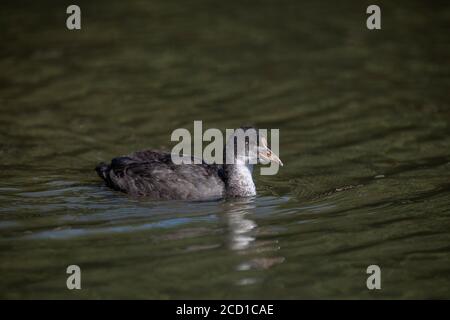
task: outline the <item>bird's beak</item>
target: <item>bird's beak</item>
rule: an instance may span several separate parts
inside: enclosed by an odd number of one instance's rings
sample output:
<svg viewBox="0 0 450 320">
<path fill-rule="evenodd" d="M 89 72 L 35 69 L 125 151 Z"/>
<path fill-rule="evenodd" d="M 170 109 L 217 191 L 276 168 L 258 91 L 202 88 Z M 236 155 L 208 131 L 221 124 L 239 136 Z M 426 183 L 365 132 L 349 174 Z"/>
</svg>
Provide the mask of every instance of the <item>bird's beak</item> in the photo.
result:
<svg viewBox="0 0 450 320">
<path fill-rule="evenodd" d="M 266 139 L 265 138 L 261 138 L 261 146 L 258 147 L 258 154 L 259 158 L 264 160 L 267 161 L 276 163 L 282 166 L 283 166 L 283 164 L 280 158 L 268 148 Z"/>
</svg>

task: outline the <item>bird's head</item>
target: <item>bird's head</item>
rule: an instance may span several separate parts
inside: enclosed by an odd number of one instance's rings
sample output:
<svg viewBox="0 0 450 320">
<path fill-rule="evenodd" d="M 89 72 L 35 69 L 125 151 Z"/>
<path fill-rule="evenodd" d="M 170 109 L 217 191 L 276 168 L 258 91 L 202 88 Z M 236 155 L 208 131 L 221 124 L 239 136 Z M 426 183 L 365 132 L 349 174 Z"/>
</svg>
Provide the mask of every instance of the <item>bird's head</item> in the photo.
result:
<svg viewBox="0 0 450 320">
<path fill-rule="evenodd" d="M 273 162 L 282 166 L 283 164 L 279 157 L 269 149 L 267 139 L 261 132 L 261 131 L 253 127 L 242 127 L 235 130 L 233 134 L 228 139 L 225 149 L 225 164 L 243 164 L 247 165 L 260 164 L 266 164 Z"/>
</svg>

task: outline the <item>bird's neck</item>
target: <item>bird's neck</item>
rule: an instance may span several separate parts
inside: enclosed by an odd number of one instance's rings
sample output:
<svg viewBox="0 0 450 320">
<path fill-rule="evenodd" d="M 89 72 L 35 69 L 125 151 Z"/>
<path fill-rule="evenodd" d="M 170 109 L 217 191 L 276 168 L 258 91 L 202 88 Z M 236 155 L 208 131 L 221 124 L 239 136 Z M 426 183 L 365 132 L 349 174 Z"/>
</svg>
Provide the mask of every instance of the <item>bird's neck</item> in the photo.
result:
<svg viewBox="0 0 450 320">
<path fill-rule="evenodd" d="M 256 190 L 254 182 L 252 177 L 253 165 L 238 162 L 234 164 L 225 165 L 226 180 L 226 190 L 227 196 L 243 197 L 256 195 Z"/>
</svg>

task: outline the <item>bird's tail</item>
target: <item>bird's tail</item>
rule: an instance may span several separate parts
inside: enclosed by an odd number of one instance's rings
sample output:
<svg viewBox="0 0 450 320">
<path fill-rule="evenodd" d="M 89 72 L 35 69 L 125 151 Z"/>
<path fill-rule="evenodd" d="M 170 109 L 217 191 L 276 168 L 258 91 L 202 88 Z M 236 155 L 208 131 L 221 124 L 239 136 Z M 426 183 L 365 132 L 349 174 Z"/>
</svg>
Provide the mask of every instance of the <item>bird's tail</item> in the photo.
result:
<svg viewBox="0 0 450 320">
<path fill-rule="evenodd" d="M 104 180 L 106 181 L 108 180 L 107 177 L 110 170 L 110 166 L 107 164 L 103 162 L 101 162 L 96 166 L 95 170 L 99 176 L 100 177 Z"/>
</svg>

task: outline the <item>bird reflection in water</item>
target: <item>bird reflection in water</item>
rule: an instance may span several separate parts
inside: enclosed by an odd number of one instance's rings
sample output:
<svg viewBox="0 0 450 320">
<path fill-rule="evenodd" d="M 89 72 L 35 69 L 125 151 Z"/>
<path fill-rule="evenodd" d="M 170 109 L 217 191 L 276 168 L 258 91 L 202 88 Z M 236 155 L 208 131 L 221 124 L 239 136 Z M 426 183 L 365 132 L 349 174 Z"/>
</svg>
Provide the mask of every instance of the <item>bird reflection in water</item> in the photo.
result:
<svg viewBox="0 0 450 320">
<path fill-rule="evenodd" d="M 255 239 L 251 232 L 258 226 L 255 222 L 246 217 L 256 207 L 253 198 L 243 198 L 228 202 L 225 204 L 226 210 L 226 218 L 229 229 L 229 240 L 228 244 L 231 250 L 243 250 L 248 248 Z"/>
<path fill-rule="evenodd" d="M 285 258 L 280 256 L 275 256 L 272 254 L 280 249 L 278 241 L 274 240 L 267 241 L 263 240 L 258 240 L 257 237 L 266 233 L 248 216 L 256 209 L 255 198 L 240 198 L 224 203 L 225 211 L 225 218 L 228 229 L 228 237 L 227 244 L 230 249 L 240 255 L 245 256 L 247 259 L 239 263 L 236 268 L 239 271 L 243 271 L 257 269 L 267 269 L 273 266 L 284 262 Z M 251 285 L 262 279 L 254 278 L 245 278 L 238 281 L 238 285 Z"/>
</svg>

